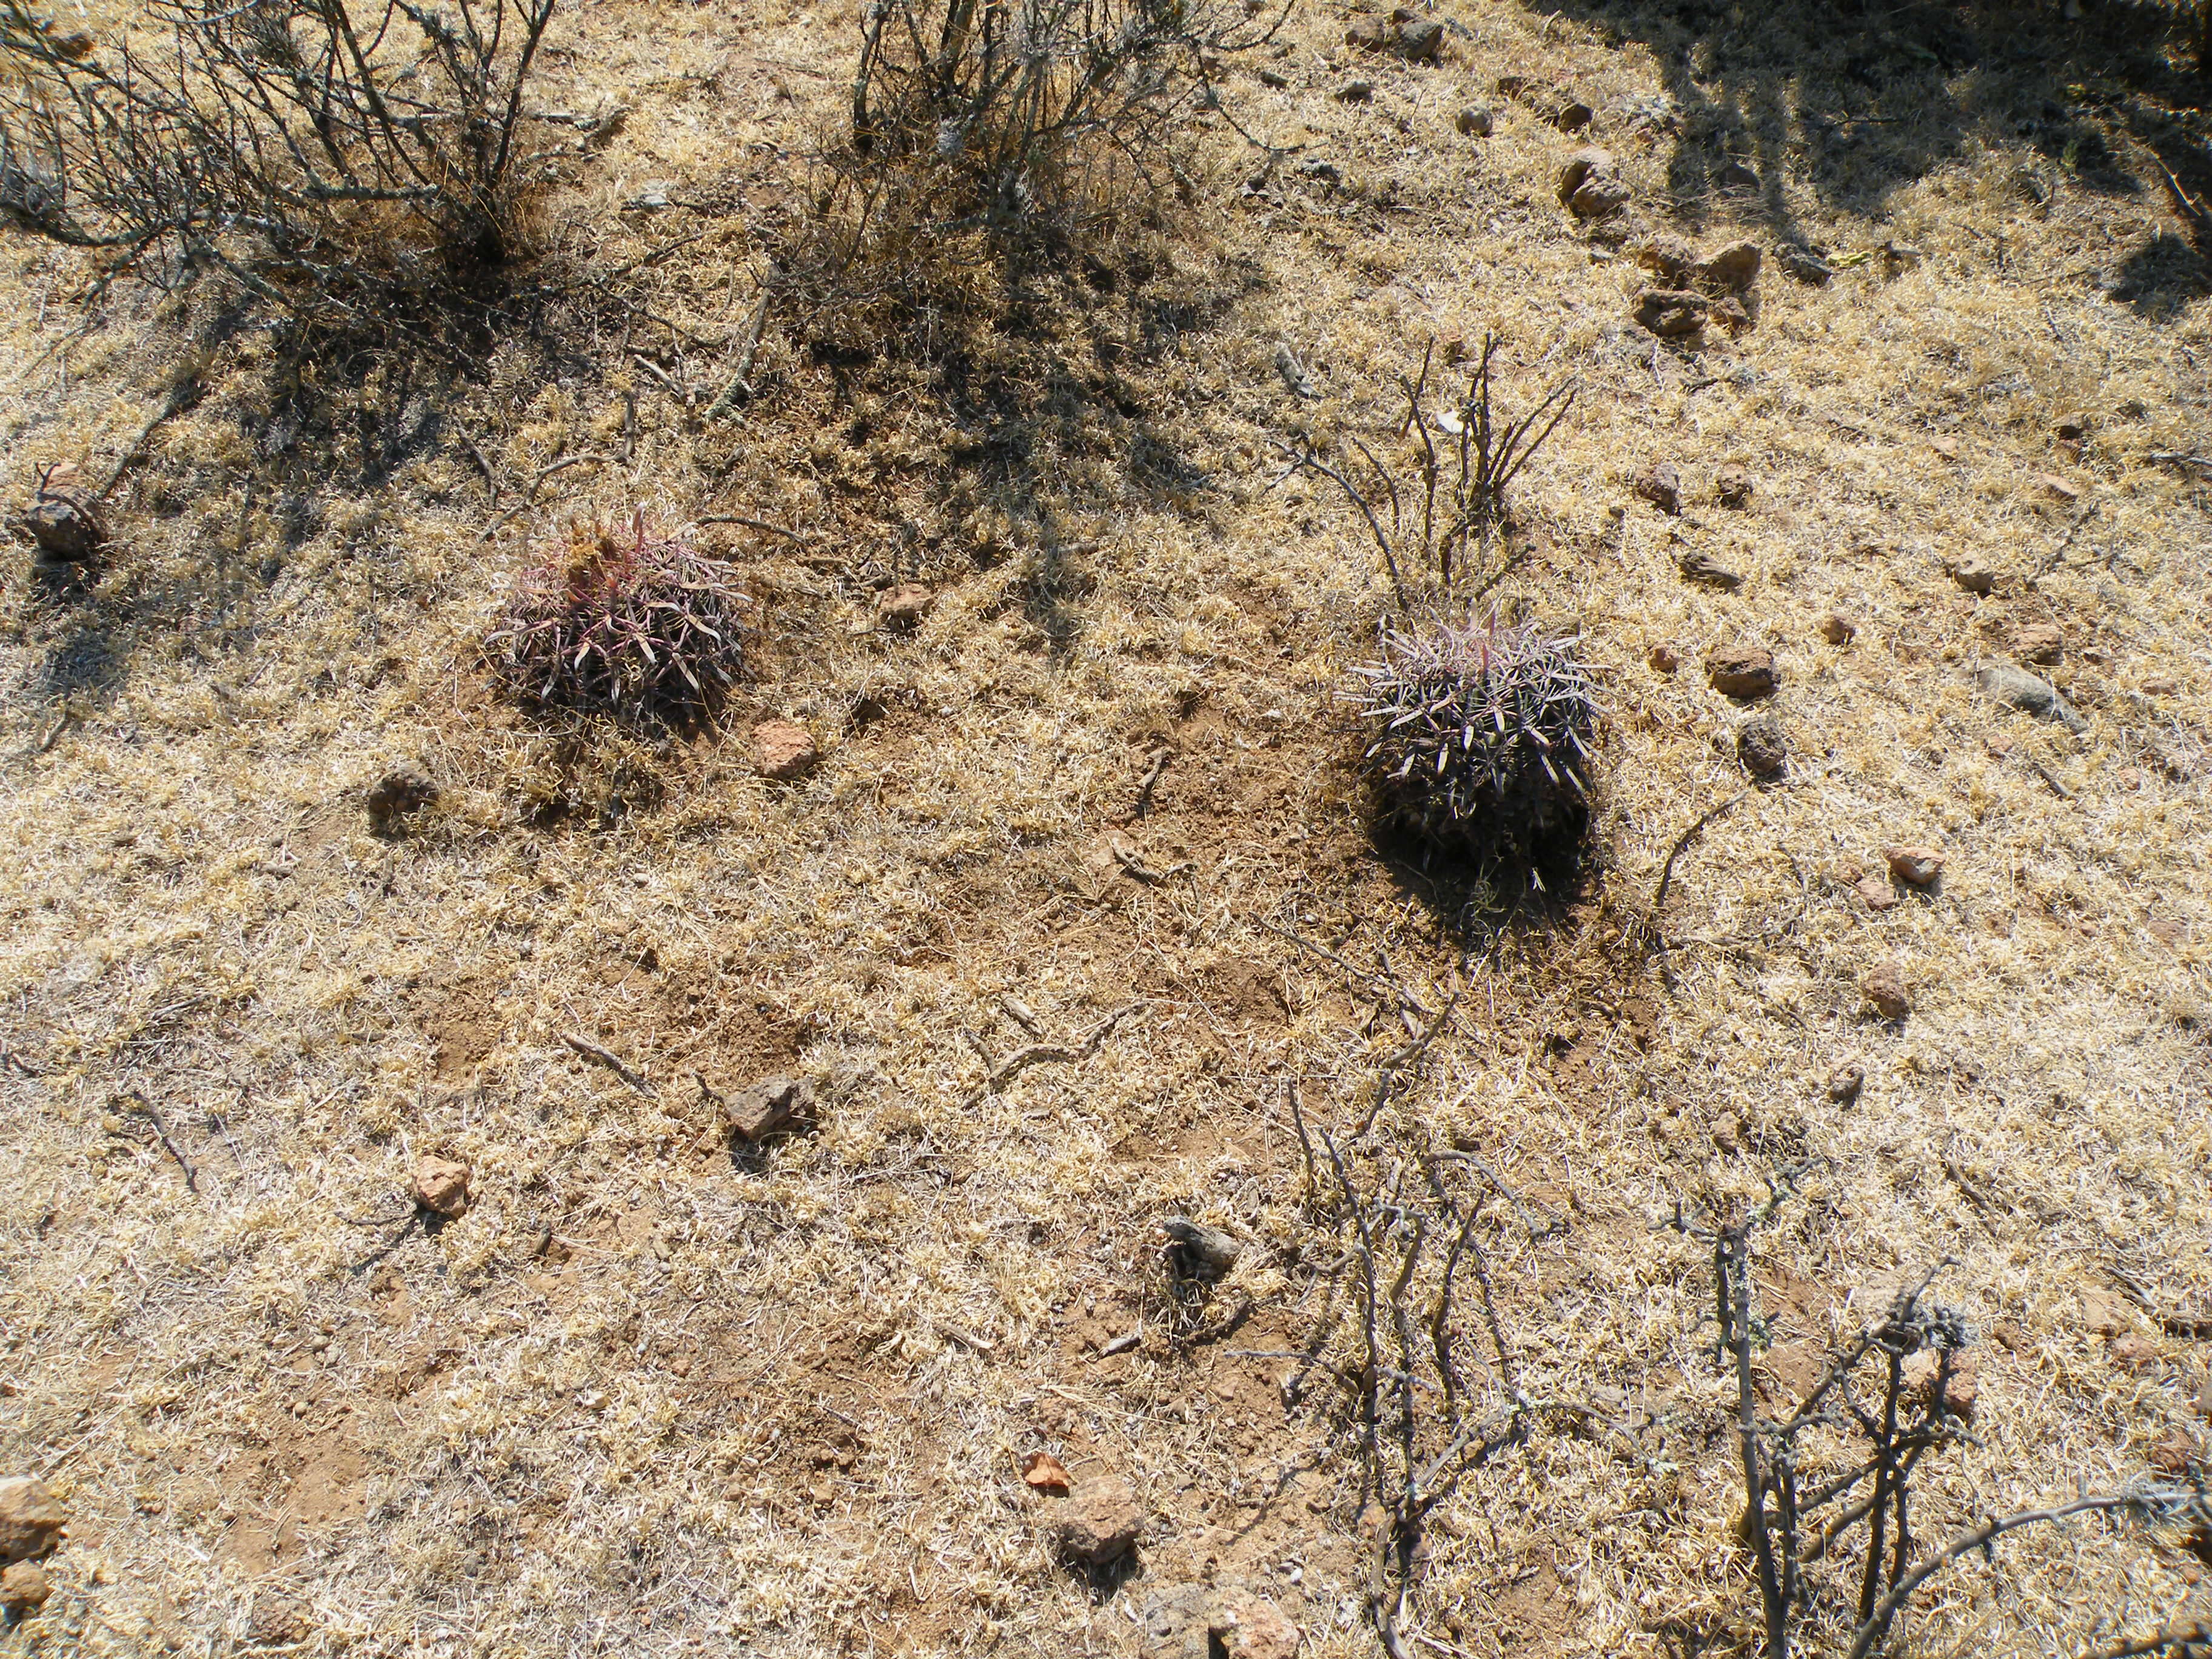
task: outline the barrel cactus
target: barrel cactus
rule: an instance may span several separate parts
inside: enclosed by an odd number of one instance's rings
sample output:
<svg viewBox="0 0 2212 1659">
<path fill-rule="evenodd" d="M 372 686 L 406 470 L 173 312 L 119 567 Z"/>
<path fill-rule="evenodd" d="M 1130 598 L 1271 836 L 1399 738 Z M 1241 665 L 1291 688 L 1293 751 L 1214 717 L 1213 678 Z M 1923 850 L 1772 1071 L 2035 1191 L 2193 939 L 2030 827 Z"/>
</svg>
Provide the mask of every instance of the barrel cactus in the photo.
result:
<svg viewBox="0 0 2212 1659">
<path fill-rule="evenodd" d="M 489 665 L 509 694 L 529 708 L 606 714 L 631 723 L 693 730 L 716 714 L 744 670 L 748 599 L 728 565 L 699 553 L 681 537 L 656 532 L 641 513 L 618 530 L 572 525 L 568 544 L 524 574 L 484 645 Z"/>
<path fill-rule="evenodd" d="M 1371 786 L 1378 825 L 1401 832 L 1491 878 L 1516 873 L 1541 889 L 1544 872 L 1571 868 L 1589 822 L 1597 706 L 1590 671 L 1573 656 L 1574 642 L 1531 627 L 1501 624 L 1494 618 L 1461 626 L 1437 619 L 1384 627 L 1378 659 L 1354 668 L 1353 701 L 1362 741 L 1361 769 Z"/>
</svg>

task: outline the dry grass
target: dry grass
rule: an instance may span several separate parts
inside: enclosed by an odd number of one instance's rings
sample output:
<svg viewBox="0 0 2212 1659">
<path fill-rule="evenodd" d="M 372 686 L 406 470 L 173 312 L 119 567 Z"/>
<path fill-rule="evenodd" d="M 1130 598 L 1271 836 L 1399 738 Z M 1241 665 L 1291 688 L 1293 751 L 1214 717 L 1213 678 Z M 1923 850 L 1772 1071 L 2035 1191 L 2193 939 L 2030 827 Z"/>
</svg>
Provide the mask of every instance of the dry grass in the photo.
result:
<svg viewBox="0 0 2212 1659">
<path fill-rule="evenodd" d="M 606 270 L 702 233 L 510 340 L 480 376 L 441 380 L 386 351 L 302 364 L 204 299 L 118 293 L 76 332 L 74 257 L 9 242 L 0 343 L 7 487 L 128 447 L 178 401 L 111 511 L 115 568 L 87 592 L 10 582 L 0 825 L 0 1466 L 45 1474 L 76 1517 L 41 1617 L 0 1640 L 9 1651 L 1124 1652 L 1157 1588 L 1248 1577 L 1303 1625 L 1318 1656 L 1370 1652 L 1356 1499 L 1325 1412 L 1285 1414 L 1277 1387 L 1311 1314 L 1299 1162 L 1281 1083 L 1322 1122 L 1356 1121 L 1378 1065 L 1458 996 L 1380 1127 L 1474 1150 L 1557 1226 L 1492 1212 L 1501 1314 L 1534 1395 L 1586 1397 L 1639 1424 L 1642 1465 L 1552 1423 L 1438 1515 L 1408 1625 L 1443 1652 L 1742 1650 L 1754 1610 L 1711 1358 L 1707 1267 L 1656 1223 L 1760 1194 L 1777 1164 L 1821 1160 L 1757 1261 L 1785 1388 L 1794 1357 L 1945 1255 L 1981 1341 L 1980 1444 L 1947 1462 L 1918 1523 L 1933 1536 L 1990 1510 L 2119 1483 L 2179 1428 L 2206 1359 L 2138 1308 L 2209 1310 L 2204 481 L 2151 457 L 2203 450 L 2212 313 L 2185 284 L 2138 304 L 2092 284 L 2156 238 L 2183 239 L 2170 194 L 2095 189 L 2014 131 L 1996 66 L 1939 83 L 1825 182 L 1762 164 L 1796 230 L 1878 255 L 1805 289 L 1771 268 L 1754 327 L 1675 351 L 1627 321 L 1637 283 L 1553 204 L 1571 140 L 1488 89 L 1533 60 L 1571 75 L 1647 210 L 1680 165 L 1638 109 L 1674 78 L 1674 52 L 1501 3 L 1457 6 L 1441 70 L 1325 61 L 1340 18 L 1293 17 L 1287 85 L 1237 72 L 1224 101 L 1255 133 L 1305 148 L 1260 171 L 1218 124 L 1194 137 L 1212 192 L 1143 270 L 1041 276 L 1006 301 L 1012 325 L 946 358 L 857 361 L 771 321 L 733 422 L 700 418 L 735 370 L 770 248 L 789 244 L 793 161 L 834 118 L 856 30 L 843 14 L 610 4 L 572 15 L 548 58 L 548 107 L 632 106 L 611 138 L 574 159 L 550 234 Z M 1577 413 L 1516 484 L 1536 551 L 1499 592 L 1605 671 L 1604 866 L 1579 902 L 1454 933 L 1460 894 L 1378 857 L 1325 714 L 1384 592 L 1362 530 L 1325 481 L 1273 483 L 1274 438 L 1386 435 L 1430 337 L 1492 327 L 1517 404 L 1571 370 Z M 725 734 L 690 743 L 547 735 L 495 701 L 473 665 L 533 532 L 645 501 L 674 518 L 734 514 L 715 534 L 763 602 L 757 684 L 739 689 Z M 2069 1653 L 2203 1600 L 2195 1558 L 2088 1529 L 2023 1539 L 1960 1570 L 1906 1627 L 1917 1652 Z M 1018 1457 L 1048 1446 L 1077 1474 L 1122 1473 L 1146 1489 L 1141 1577 L 1097 1587 L 1055 1565 Z M 1744 712 L 1704 687 L 1709 646 L 1774 648 L 1793 751 L 1782 785 L 1751 793 L 1684 850 L 1649 955 L 1644 907 L 1683 828 L 1742 786 L 1732 732 Z M 1253 1310 L 1230 1338 L 1192 1346 L 1155 1255 L 1163 1214 L 1187 1214 L 1266 1244 L 1213 1298 Z M 803 1070 L 830 1100 L 818 1130 L 734 1158 L 696 1086 Z M 2011 629 L 2054 621 L 2081 738 L 1996 708 L 1972 688 Z M 476 1209 L 431 1237 L 398 1232 L 416 1156 L 476 1166 Z M 1926 842 L 1945 851 L 1940 890 L 1872 913 L 1841 877 Z M 409 837 L 368 835 L 362 797 L 395 761 L 418 761 L 442 791 Z M 825 757 L 810 778 L 752 775 L 744 728 L 774 714 L 806 724 Z M 1015 1051 L 1131 1010 L 1092 1054 L 988 1078 Z M 1890 962 L 1914 988 L 1901 1025 L 1876 1023 L 1857 986 Z M 1654 460 L 1681 466 L 1689 504 L 1662 517 L 1630 489 Z M 895 581 L 938 590 L 910 635 L 875 624 Z M 139 1091 L 196 1168 L 191 1188 L 131 1111 Z M 653 1085 L 649 1099 L 562 1045 L 605 1044 Z M 1757 197 L 1701 208 L 1709 242 L 1766 210 Z M 1684 581 L 1686 549 L 1746 578 L 1729 593 Z M 1976 600 L 1944 574 L 1974 552 L 2002 574 Z M 2092 1328 L 2108 1316 L 2155 1357 L 2139 1372 Z M 1288 342 L 1322 396 L 1292 400 L 1274 366 Z M 1712 503 L 1722 465 L 1756 484 L 1742 513 Z M 1486 141 L 1460 136 L 1463 103 L 1497 104 Z M 1825 1094 L 1838 1064 L 1865 1067 L 1855 1105 Z M 1856 641 L 1826 644 L 1819 619 L 1840 608 Z"/>
</svg>

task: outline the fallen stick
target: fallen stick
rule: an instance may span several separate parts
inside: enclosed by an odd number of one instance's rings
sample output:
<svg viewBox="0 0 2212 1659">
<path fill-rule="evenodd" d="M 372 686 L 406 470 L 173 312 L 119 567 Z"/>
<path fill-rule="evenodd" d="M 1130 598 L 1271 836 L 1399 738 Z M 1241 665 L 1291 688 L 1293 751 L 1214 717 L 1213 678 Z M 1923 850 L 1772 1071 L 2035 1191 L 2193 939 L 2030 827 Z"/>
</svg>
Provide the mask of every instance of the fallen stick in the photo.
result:
<svg viewBox="0 0 2212 1659">
<path fill-rule="evenodd" d="M 633 1090 L 649 1098 L 653 1097 L 655 1091 L 648 1081 L 608 1049 L 576 1034 L 561 1033 L 562 1039 L 568 1047 L 581 1057 L 613 1072 Z"/>
</svg>

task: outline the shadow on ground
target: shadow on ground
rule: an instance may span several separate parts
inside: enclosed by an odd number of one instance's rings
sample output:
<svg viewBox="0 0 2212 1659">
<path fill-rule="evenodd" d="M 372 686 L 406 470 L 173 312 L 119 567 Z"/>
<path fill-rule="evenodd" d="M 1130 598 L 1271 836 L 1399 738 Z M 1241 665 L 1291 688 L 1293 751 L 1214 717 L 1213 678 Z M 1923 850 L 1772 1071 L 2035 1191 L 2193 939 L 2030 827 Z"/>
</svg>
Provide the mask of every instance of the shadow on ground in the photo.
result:
<svg viewBox="0 0 2212 1659">
<path fill-rule="evenodd" d="M 1747 8 L 1709 0 L 1564 0 L 1531 9 L 1592 27 L 1616 43 L 1640 42 L 1656 58 L 1673 109 L 1644 114 L 1670 136 L 1667 184 L 1677 220 L 1693 231 L 1723 215 L 1763 224 L 1782 243 L 1811 243 L 1784 195 L 1784 178 L 1802 175 L 1826 207 L 1880 223 L 1895 191 L 1980 149 L 2005 149 L 2023 155 L 2016 184 L 2025 198 L 2046 203 L 2061 185 L 2106 196 L 2163 196 L 2185 227 L 2120 254 L 2095 274 L 2107 294 L 2161 321 L 2212 289 L 2212 76 L 2197 72 L 2203 24 L 2197 5 L 2166 0 L 1882 6 L 1868 0 L 1788 0 Z"/>
</svg>

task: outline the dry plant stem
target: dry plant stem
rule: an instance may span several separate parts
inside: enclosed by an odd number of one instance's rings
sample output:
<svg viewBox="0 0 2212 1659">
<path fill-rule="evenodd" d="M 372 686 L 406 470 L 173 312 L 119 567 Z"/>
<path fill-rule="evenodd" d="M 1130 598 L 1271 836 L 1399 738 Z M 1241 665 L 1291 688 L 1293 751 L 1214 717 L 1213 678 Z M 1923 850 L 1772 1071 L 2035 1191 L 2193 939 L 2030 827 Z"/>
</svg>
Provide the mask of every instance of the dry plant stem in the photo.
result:
<svg viewBox="0 0 2212 1659">
<path fill-rule="evenodd" d="M 2195 1659 L 2191 1649 L 2212 1645 L 2212 1621 L 2200 1620 L 2184 1624 L 2171 1625 L 2139 1637 L 2126 1638 L 2085 1655 L 2085 1659 L 2142 1659 L 2146 1656 L 2176 1653 L 2183 1659 Z"/>
<path fill-rule="evenodd" d="M 136 1104 L 135 1115 L 145 1119 L 165 1150 L 178 1165 L 184 1175 L 188 1190 L 198 1192 L 198 1172 L 193 1164 L 176 1145 L 159 1110 L 141 1093 L 134 1090 L 130 1093 Z"/>
<path fill-rule="evenodd" d="M 1095 1025 L 1079 1045 L 1040 1043 L 1026 1046 L 994 1065 L 985 1054 L 987 1073 L 984 1083 L 968 1097 L 970 1109 L 1002 1090 L 1024 1070 L 1036 1064 L 1073 1064 L 1096 1054 L 1106 1038 L 1124 1018 L 1148 1006 L 1139 1000 L 1117 1010 Z"/>
<path fill-rule="evenodd" d="M 2000 1536 L 2039 1522 L 2058 1522 L 2085 1514 L 2123 1514 L 2140 1518 L 2203 1517 L 2207 1507 L 2203 1492 L 2189 1488 L 2149 1486 L 2126 1492 L 2083 1497 L 2063 1504 L 2009 1515 L 1953 1537 L 1940 1551 L 1897 1578 L 1856 1632 L 1848 1659 L 1869 1659 L 1882 1643 L 1897 1613 L 1918 1587 L 1954 1560 L 1978 1551 L 1986 1551 Z"/>
<path fill-rule="evenodd" d="M 649 1098 L 654 1097 L 655 1091 L 648 1081 L 610 1050 L 576 1034 L 562 1033 L 562 1041 L 571 1049 L 580 1056 L 614 1073 L 634 1091 Z"/>
</svg>

